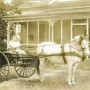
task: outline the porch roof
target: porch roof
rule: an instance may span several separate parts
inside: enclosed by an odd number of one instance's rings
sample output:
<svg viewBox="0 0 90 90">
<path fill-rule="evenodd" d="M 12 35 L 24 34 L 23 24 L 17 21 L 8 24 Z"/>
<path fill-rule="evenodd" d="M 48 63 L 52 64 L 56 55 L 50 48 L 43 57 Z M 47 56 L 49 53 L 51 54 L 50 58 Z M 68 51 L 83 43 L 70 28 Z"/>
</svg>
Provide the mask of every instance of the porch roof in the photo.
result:
<svg viewBox="0 0 90 90">
<path fill-rule="evenodd" d="M 26 4 L 27 7 L 20 7 L 20 8 L 22 12 L 22 14 L 14 15 L 10 16 L 6 16 L 2 18 L 6 20 L 9 21 L 18 21 L 16 20 L 21 21 L 36 20 L 38 20 L 47 19 L 47 20 L 51 18 L 57 18 L 55 19 L 59 18 L 60 20 L 60 18 L 64 19 L 65 17 L 72 18 L 85 18 L 90 17 L 90 1 L 88 0 L 76 0 L 68 2 L 58 2 L 58 0 L 56 0 L 54 3 L 50 4 L 44 3 L 44 5 L 41 5 L 39 2 L 39 5 L 35 5 L 35 4 L 31 6 L 30 7 L 30 2 L 28 5 Z M 44 1 L 46 0 L 42 0 Z"/>
</svg>

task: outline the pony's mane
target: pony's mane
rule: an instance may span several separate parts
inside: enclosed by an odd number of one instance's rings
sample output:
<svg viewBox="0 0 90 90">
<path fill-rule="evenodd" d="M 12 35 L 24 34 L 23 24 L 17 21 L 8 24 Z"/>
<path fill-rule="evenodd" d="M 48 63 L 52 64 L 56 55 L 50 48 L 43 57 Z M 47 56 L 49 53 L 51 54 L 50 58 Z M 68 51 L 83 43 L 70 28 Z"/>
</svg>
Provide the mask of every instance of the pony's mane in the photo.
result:
<svg viewBox="0 0 90 90">
<path fill-rule="evenodd" d="M 74 37 L 70 42 L 80 41 L 81 39 L 81 42 L 84 38 L 84 36 L 82 35 L 78 35 Z"/>
</svg>

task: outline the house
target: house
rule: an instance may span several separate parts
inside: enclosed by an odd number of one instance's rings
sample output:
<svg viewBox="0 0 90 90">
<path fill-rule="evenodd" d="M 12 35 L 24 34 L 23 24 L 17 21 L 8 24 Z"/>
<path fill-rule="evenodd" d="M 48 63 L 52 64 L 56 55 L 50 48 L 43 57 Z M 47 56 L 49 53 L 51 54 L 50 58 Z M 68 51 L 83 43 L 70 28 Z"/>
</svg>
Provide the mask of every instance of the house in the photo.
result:
<svg viewBox="0 0 90 90">
<path fill-rule="evenodd" d="M 89 35 L 89 38 L 87 39 L 90 39 L 90 1 L 88 0 L 29 0 L 26 3 L 18 7 L 21 11 L 21 14 L 17 15 L 13 15 L 4 17 L 4 21 L 5 19 L 8 23 L 7 44 L 7 49 L 9 46 L 9 44 L 8 44 L 11 38 L 10 31 L 11 33 L 10 26 L 13 24 L 16 28 L 16 32 L 18 32 L 20 33 L 21 41 L 21 45 L 24 47 L 35 47 L 41 42 L 48 41 L 52 41 L 61 44 L 63 44 L 70 41 L 74 36 L 79 35 Z"/>
</svg>

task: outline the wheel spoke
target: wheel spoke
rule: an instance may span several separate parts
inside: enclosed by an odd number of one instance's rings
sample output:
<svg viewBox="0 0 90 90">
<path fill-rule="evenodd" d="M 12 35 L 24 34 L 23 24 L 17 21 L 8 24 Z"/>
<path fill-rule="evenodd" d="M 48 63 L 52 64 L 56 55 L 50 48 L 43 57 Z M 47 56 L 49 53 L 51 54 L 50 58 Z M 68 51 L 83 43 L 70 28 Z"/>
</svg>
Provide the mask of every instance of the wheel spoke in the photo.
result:
<svg viewBox="0 0 90 90">
<path fill-rule="evenodd" d="M 29 68 L 33 71 L 33 70 L 30 66 Z"/>
<path fill-rule="evenodd" d="M 22 62 L 21 64 L 20 63 L 17 63 L 17 65 L 16 66 L 14 66 L 17 73 L 19 76 L 26 78 L 32 76 L 35 71 L 36 67 L 35 67 L 35 63 L 28 61 Z M 21 60 L 22 61 L 22 60 Z M 30 62 L 30 63 L 29 62 Z M 19 64 L 19 65 L 18 64 Z M 17 66 L 18 65 L 18 66 Z"/>
<path fill-rule="evenodd" d="M 26 76 L 28 76 L 28 71 L 27 68 L 29 67 L 26 67 Z"/>
<path fill-rule="evenodd" d="M 25 70 L 25 66 L 23 69 L 23 75 L 24 77 Z"/>
<path fill-rule="evenodd" d="M 16 70 L 17 71 L 18 71 L 23 67 L 21 67 Z"/>
<path fill-rule="evenodd" d="M 9 61 L 7 57 L 4 53 L 0 52 L 0 76 L 4 81 L 6 79 L 9 73 Z"/>
<path fill-rule="evenodd" d="M 0 69 L 3 69 L 1 70 L 8 71 L 8 68 L 4 67 Z"/>
<path fill-rule="evenodd" d="M 30 71 L 27 66 L 27 71 L 28 71 L 30 75 L 31 73 Z"/>
<path fill-rule="evenodd" d="M 6 76 L 4 72 L 1 70 L 0 71 L 4 76 Z"/>
<path fill-rule="evenodd" d="M 21 74 L 23 70 L 23 66 L 19 74 L 21 75 Z"/>
<path fill-rule="evenodd" d="M 9 70 L 7 70 L 2 68 L 2 70 L 7 71 Z"/>
</svg>

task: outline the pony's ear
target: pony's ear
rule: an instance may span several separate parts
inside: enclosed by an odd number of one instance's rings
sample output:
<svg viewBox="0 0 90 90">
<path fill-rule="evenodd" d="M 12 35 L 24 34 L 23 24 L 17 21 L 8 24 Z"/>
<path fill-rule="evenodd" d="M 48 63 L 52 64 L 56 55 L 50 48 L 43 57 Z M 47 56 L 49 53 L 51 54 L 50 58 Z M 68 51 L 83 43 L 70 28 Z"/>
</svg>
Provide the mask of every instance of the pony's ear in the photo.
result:
<svg viewBox="0 0 90 90">
<path fill-rule="evenodd" d="M 80 40 L 79 45 L 81 45 L 83 39 L 84 40 L 88 40 L 88 37 L 90 36 L 86 35 L 87 36 L 80 35 Z"/>
<path fill-rule="evenodd" d="M 83 34 L 82 36 L 81 34 L 80 37 L 79 45 L 81 45 L 82 41 L 84 38 Z"/>
</svg>

